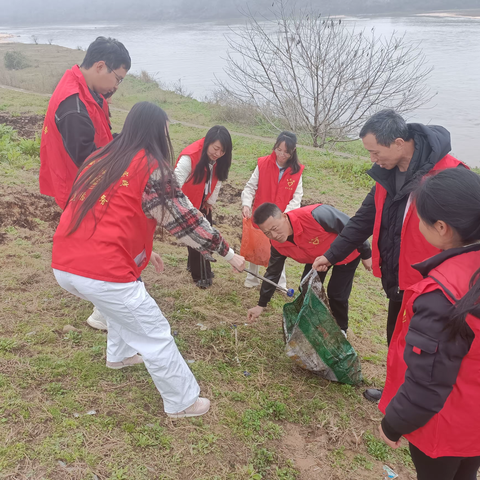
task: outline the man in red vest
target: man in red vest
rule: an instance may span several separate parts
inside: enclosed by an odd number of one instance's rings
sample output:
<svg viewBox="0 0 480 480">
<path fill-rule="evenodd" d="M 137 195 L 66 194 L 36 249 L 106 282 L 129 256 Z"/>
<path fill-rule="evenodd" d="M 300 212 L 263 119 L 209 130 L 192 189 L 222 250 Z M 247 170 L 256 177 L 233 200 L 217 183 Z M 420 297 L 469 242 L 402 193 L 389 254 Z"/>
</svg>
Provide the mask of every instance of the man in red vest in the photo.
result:
<svg viewBox="0 0 480 480">
<path fill-rule="evenodd" d="M 89 47 L 80 67 L 76 65 L 65 73 L 56 88 L 50 100 L 43 127 L 41 140 L 40 157 L 41 162 L 39 179 L 40 193 L 54 197 L 57 204 L 64 210 L 79 168 L 90 154 L 109 143 L 112 139 L 108 105 L 106 99 L 115 93 L 131 66 L 130 56 L 123 44 L 114 39 L 99 36 Z M 106 329 L 106 323 L 101 315 L 95 310 L 87 321 L 93 328 Z"/>
<path fill-rule="evenodd" d="M 317 204 L 299 208 L 283 214 L 279 207 L 272 203 L 264 203 L 255 210 L 253 220 L 271 241 L 271 255 L 265 278 L 278 283 L 287 257 L 305 265 L 302 279 L 310 272 L 314 260 L 325 252 L 350 219 L 347 215 L 328 205 Z M 334 265 L 327 290 L 327 294 L 333 315 L 345 336 L 348 326 L 348 301 L 352 288 L 354 275 L 361 258 L 364 265 L 367 269 L 371 269 L 371 250 L 368 240 L 364 240 L 355 251 L 345 258 L 341 259 Z M 252 321 L 259 317 L 275 292 L 275 287 L 264 281 L 262 283 L 258 305 L 248 310 L 248 320 Z M 324 281 L 327 271 L 320 273 L 320 279 Z"/>
<path fill-rule="evenodd" d="M 454 168 L 464 164 L 447 153 L 451 150 L 449 131 L 440 126 L 428 126 L 420 124 L 407 124 L 401 116 L 392 110 L 383 110 L 372 116 L 361 129 L 360 136 L 374 166 L 367 172 L 376 183 L 355 215 L 350 220 L 339 236 L 332 244 L 326 253 L 315 260 L 313 268 L 322 271 L 350 253 L 358 244 L 367 239 L 373 234 L 372 249 L 373 271 L 374 275 L 381 278 L 383 287 L 389 300 L 387 323 L 387 343 L 390 343 L 402 302 L 404 290 L 422 279 L 421 274 L 410 266 L 439 253 L 438 249 L 430 245 L 419 231 L 419 220 L 410 194 L 419 180 L 426 175 L 448 168 Z M 367 399 L 377 402 L 381 397 L 381 389 L 368 389 L 364 394 Z"/>
<path fill-rule="evenodd" d="M 82 64 L 66 71 L 56 88 L 50 100 L 42 132 L 40 155 L 41 164 L 39 181 L 41 193 L 54 197 L 57 204 L 64 209 L 79 167 L 89 155 L 112 140 L 108 105 L 106 99 L 115 92 L 130 68 L 131 62 L 127 49 L 120 42 L 110 38 L 99 37 L 89 46 Z"/>
</svg>

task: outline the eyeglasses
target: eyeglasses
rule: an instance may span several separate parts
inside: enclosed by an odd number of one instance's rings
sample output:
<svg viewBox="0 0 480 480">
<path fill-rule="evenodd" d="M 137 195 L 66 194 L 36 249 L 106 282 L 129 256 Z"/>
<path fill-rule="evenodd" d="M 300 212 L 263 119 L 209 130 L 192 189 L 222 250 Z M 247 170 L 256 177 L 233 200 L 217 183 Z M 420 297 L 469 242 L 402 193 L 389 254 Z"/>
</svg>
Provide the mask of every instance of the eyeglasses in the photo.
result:
<svg viewBox="0 0 480 480">
<path fill-rule="evenodd" d="M 282 151 L 278 149 L 275 149 L 275 152 L 278 157 L 290 157 L 291 155 L 290 153 Z"/>
<path fill-rule="evenodd" d="M 116 78 L 116 86 L 120 85 L 123 82 L 124 78 L 120 77 L 114 70 L 107 66 L 107 67 L 110 71 L 110 72 L 114 74 Z"/>
</svg>

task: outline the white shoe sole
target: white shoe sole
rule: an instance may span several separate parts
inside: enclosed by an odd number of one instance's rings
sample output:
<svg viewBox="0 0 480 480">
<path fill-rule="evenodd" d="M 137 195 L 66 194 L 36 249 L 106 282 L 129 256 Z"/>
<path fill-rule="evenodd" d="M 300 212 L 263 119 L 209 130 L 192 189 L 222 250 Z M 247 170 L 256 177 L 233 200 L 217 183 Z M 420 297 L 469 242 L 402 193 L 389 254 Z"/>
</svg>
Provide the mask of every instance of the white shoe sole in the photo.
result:
<svg viewBox="0 0 480 480">
<path fill-rule="evenodd" d="M 125 368 L 129 366 L 130 365 L 114 366 L 110 366 L 107 364 L 106 363 L 106 367 L 110 369 L 114 369 L 115 370 Z"/>
<path fill-rule="evenodd" d="M 101 322 L 96 320 L 90 316 L 87 320 L 87 324 L 93 328 L 95 329 L 107 331 L 107 325 Z"/>
<path fill-rule="evenodd" d="M 246 283 L 245 281 L 244 286 L 244 287 L 249 288 L 253 288 L 257 287 L 261 285 L 260 282 L 256 284 Z"/>
<path fill-rule="evenodd" d="M 107 363 L 106 366 L 107 368 L 116 370 L 128 367 L 134 367 L 132 366 L 142 365 L 142 363 L 138 363 L 138 364 L 129 365 L 115 366 L 109 366 Z"/>
<path fill-rule="evenodd" d="M 185 418 L 202 416 L 206 414 L 210 410 L 207 410 L 207 411 L 203 413 L 187 414 L 167 414 L 168 417 L 174 419 L 178 419 Z"/>
</svg>

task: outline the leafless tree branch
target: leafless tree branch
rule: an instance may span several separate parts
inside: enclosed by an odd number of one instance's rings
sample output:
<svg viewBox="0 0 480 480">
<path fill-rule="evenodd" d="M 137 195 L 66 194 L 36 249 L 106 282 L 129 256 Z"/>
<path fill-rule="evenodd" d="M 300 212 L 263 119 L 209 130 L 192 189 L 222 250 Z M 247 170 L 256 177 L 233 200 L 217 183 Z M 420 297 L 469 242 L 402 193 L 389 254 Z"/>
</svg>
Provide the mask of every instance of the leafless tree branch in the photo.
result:
<svg viewBox="0 0 480 480">
<path fill-rule="evenodd" d="M 273 20 L 255 18 L 251 11 L 246 10 L 247 24 L 240 30 L 232 31 L 227 37 L 229 47 L 226 69 L 228 81 L 216 81 L 226 95 L 238 103 L 254 106 L 275 129 L 286 127 L 299 133 L 308 133 L 314 146 L 322 146 L 328 141 L 343 141 L 352 136 L 368 116 L 383 108 L 392 108 L 402 113 L 416 109 L 434 97 L 425 83 L 432 70 L 426 63 L 425 57 L 417 44 L 408 42 L 405 36 L 398 36 L 395 32 L 388 38 L 377 37 L 374 29 L 358 31 L 337 19 L 326 18 L 312 10 L 297 10 L 285 0 L 275 0 L 273 7 Z"/>
</svg>

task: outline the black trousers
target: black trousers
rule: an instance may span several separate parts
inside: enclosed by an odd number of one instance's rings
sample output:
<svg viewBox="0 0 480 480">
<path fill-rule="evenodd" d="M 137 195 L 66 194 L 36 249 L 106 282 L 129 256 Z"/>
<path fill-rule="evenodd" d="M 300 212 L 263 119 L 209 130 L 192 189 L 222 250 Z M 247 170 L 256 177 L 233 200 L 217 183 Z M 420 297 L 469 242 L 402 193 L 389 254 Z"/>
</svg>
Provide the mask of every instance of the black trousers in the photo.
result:
<svg viewBox="0 0 480 480">
<path fill-rule="evenodd" d="M 188 250 L 188 260 L 187 267 L 191 273 L 192 279 L 196 282 L 202 279 L 202 270 L 204 270 L 204 279 L 211 279 L 212 277 L 211 266 L 209 261 L 205 260 L 202 254 L 193 248 L 187 246 Z M 200 209 L 201 212 L 205 217 L 210 224 L 212 224 L 212 213 L 206 214 L 206 210 Z"/>
<path fill-rule="evenodd" d="M 345 265 L 333 265 L 332 272 L 327 289 L 327 295 L 333 316 L 341 329 L 345 331 L 348 329 L 348 302 L 351 292 L 355 273 L 360 261 L 360 257 Z M 306 264 L 303 272 L 302 279 L 312 270 L 312 264 Z M 318 272 L 321 281 L 324 282 L 327 272 Z"/>
<path fill-rule="evenodd" d="M 389 300 L 388 310 L 387 323 L 387 344 L 390 345 L 390 342 L 393 335 L 397 319 L 401 308 L 402 302 L 395 301 Z"/>
<path fill-rule="evenodd" d="M 480 467 L 480 457 L 446 457 L 432 458 L 426 455 L 416 447 L 410 443 L 409 445 L 411 456 L 417 472 L 417 480 L 476 480 L 478 471 Z"/>
</svg>

